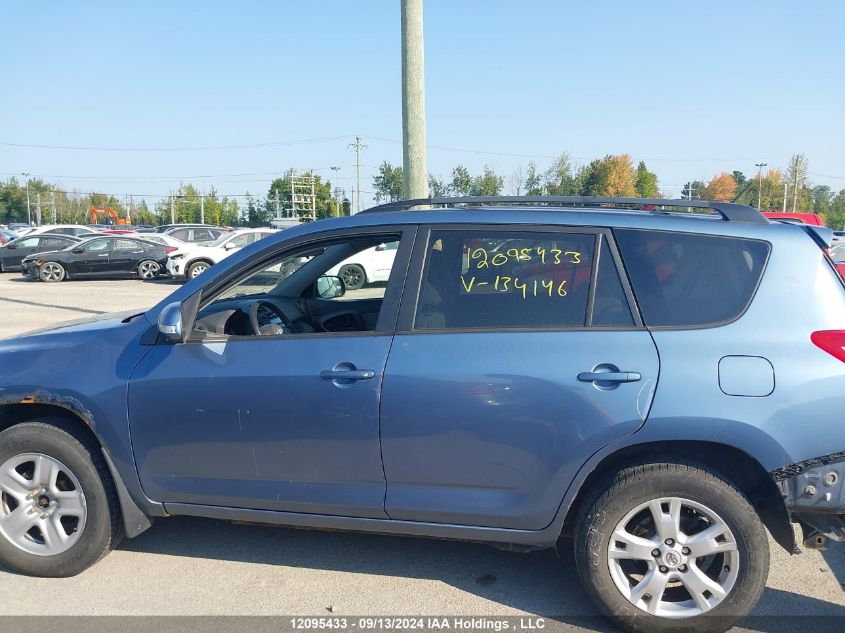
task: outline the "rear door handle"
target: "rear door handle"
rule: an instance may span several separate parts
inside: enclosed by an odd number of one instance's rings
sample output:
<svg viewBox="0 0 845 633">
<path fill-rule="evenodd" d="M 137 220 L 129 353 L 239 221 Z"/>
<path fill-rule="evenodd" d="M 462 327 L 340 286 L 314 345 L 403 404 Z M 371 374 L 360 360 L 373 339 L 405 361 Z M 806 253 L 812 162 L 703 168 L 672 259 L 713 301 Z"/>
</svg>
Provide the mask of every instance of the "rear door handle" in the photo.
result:
<svg viewBox="0 0 845 633">
<path fill-rule="evenodd" d="M 637 372 L 623 372 L 583 372 L 578 374 L 577 379 L 583 382 L 613 382 L 622 383 L 635 382 L 641 380 L 641 374 Z"/>
<path fill-rule="evenodd" d="M 322 370 L 319 375 L 321 379 L 327 380 L 352 381 L 374 379 L 376 372 L 373 370 L 353 370 Z"/>
</svg>

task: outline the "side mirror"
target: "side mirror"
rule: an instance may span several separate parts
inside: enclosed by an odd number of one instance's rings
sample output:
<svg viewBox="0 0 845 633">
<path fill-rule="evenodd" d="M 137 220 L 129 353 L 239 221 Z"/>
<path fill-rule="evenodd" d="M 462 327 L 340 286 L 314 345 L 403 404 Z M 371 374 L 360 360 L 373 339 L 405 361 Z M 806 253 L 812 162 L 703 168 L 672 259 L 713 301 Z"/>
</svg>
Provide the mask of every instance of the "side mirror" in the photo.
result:
<svg viewBox="0 0 845 633">
<path fill-rule="evenodd" d="M 164 307 L 159 315 L 157 324 L 159 332 L 170 342 L 182 342 L 183 338 L 182 315 L 182 306 L 180 302 L 173 302 Z"/>
<path fill-rule="evenodd" d="M 375 248 L 376 251 L 382 251 L 386 250 L 387 246 L 385 243 L 378 244 Z"/>
<path fill-rule="evenodd" d="M 325 299 L 331 299 L 340 297 L 345 295 L 346 289 L 344 282 L 340 277 L 326 275 L 318 278 L 315 284 L 315 295 L 320 298 Z"/>
<path fill-rule="evenodd" d="M 224 247 L 225 250 L 232 250 L 236 248 L 237 248 L 237 246 L 234 242 L 230 241 L 225 244 Z"/>
</svg>

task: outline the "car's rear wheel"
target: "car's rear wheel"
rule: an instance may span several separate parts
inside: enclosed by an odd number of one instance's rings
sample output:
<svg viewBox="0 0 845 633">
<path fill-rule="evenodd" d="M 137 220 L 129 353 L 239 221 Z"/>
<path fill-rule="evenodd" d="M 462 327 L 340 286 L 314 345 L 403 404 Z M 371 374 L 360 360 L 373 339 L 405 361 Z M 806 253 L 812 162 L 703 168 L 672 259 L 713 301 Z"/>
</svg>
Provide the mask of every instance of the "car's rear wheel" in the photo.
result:
<svg viewBox="0 0 845 633">
<path fill-rule="evenodd" d="M 60 264 L 56 262 L 45 262 L 41 267 L 39 271 L 39 277 L 42 281 L 50 283 L 59 282 L 65 278 L 66 274 L 65 268 Z"/>
<path fill-rule="evenodd" d="M 0 563 L 24 573 L 38 576 L 65 577 L 77 574 L 96 562 L 116 545 L 123 533 L 116 492 L 107 467 L 97 444 L 50 423 L 33 421 L 15 425 L 0 433 Z"/>
<path fill-rule="evenodd" d="M 366 275 L 364 270 L 360 265 L 354 264 L 347 264 L 340 268 L 338 275 L 344 282 L 346 289 L 351 290 L 357 290 L 364 286 L 366 282 Z"/>
<path fill-rule="evenodd" d="M 210 264 L 204 261 L 199 261 L 193 263 L 187 268 L 186 273 L 187 278 L 192 279 L 206 272 L 210 268 Z"/>
<path fill-rule="evenodd" d="M 576 531 L 575 552 L 579 575 L 588 594 L 607 615 L 628 630 L 721 632 L 728 629 L 751 610 L 762 593 L 768 572 L 769 554 L 765 530 L 753 507 L 733 485 L 705 467 L 679 463 L 652 463 L 623 470 L 596 488 L 582 506 Z"/>
<path fill-rule="evenodd" d="M 161 270 L 161 266 L 156 262 L 152 260 L 145 260 L 138 265 L 137 272 L 139 278 L 143 280 L 148 280 L 156 278 Z"/>
</svg>

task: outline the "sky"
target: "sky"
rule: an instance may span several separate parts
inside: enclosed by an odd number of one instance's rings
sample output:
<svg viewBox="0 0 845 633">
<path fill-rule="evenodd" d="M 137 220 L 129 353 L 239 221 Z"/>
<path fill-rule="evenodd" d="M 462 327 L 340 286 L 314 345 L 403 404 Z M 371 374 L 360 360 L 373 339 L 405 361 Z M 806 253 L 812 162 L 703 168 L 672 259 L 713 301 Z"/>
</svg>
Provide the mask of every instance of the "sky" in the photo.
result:
<svg viewBox="0 0 845 633">
<path fill-rule="evenodd" d="M 364 207 L 372 201 L 372 177 L 382 160 L 401 165 L 400 0 L 93 2 L 78 2 L 6 3 L 2 9 L 0 128 L 0 180 L 26 171 L 70 190 L 146 195 L 150 203 L 187 181 L 226 194 L 264 194 L 274 176 L 289 168 L 310 169 L 351 193 L 355 180 L 355 153 L 347 146 L 361 135 L 361 185 Z M 704 1 L 424 0 L 428 171 L 446 177 L 459 162 L 477 173 L 487 164 L 507 177 L 533 159 L 542 170 L 564 151 L 581 164 L 606 154 L 627 153 L 657 173 L 664 193 L 678 196 L 683 182 L 737 169 L 752 175 L 758 162 L 783 169 L 794 152 L 807 155 L 811 182 L 845 190 L 845 72 L 845 3 L 838 1 Z"/>
</svg>

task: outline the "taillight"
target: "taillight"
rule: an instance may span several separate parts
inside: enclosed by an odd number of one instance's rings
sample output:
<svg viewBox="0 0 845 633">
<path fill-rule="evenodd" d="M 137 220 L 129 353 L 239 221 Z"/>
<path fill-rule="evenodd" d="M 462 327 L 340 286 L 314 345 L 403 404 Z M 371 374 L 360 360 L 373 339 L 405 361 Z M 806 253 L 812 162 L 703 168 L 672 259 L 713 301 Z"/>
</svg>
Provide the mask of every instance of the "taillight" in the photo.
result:
<svg viewBox="0 0 845 633">
<path fill-rule="evenodd" d="M 826 331 L 816 331 L 811 334 L 811 340 L 816 346 L 843 362 L 845 362 L 845 330 L 830 330 Z"/>
<path fill-rule="evenodd" d="M 174 247 L 170 246 L 172 247 L 166 247 L 164 250 L 165 254 L 169 254 L 179 249 L 177 248 L 179 247 Z"/>
</svg>

